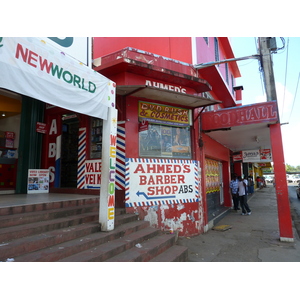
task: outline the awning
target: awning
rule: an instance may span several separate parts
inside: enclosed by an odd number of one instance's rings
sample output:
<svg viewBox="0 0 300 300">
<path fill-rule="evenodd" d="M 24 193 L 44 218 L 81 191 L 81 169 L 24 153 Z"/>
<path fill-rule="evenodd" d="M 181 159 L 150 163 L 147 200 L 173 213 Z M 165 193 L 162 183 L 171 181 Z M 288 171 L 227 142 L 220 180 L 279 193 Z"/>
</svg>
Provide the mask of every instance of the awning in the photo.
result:
<svg viewBox="0 0 300 300">
<path fill-rule="evenodd" d="M 179 105 L 186 106 L 192 108 L 202 107 L 211 105 L 221 103 L 221 101 L 214 100 L 198 96 L 186 94 L 154 87 L 152 87 L 145 85 L 128 85 L 124 86 L 117 86 L 116 91 L 117 95 L 126 96 L 131 96 L 153 100 L 162 101 L 174 105 Z"/>
<path fill-rule="evenodd" d="M 108 107 L 114 106 L 115 92 L 114 83 L 107 78 L 96 72 L 38 38 L 15 38 L 5 37 L 0 40 L 0 47 L 1 51 L 0 60 L 0 88 L 6 89 L 57 106 L 73 111 L 107 120 Z"/>
</svg>

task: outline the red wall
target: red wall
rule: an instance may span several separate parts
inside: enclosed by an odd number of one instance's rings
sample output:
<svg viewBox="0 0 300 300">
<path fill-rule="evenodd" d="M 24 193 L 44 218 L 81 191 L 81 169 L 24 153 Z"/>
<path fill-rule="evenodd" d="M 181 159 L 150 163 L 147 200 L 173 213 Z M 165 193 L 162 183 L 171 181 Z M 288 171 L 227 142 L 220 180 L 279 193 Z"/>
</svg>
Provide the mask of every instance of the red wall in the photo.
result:
<svg viewBox="0 0 300 300">
<path fill-rule="evenodd" d="M 159 55 L 177 60 L 188 63 L 192 63 L 192 59 L 191 38 L 189 37 L 93 37 L 93 57 L 94 59 L 114 52 L 123 48 L 130 47 L 149 52 Z"/>
</svg>

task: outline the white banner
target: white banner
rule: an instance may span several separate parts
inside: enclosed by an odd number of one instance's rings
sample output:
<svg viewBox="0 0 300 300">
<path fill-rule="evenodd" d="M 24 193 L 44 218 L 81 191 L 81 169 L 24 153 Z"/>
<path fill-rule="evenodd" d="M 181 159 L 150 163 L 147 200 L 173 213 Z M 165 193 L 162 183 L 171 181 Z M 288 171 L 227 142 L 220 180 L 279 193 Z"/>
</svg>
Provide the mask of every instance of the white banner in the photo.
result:
<svg viewBox="0 0 300 300">
<path fill-rule="evenodd" d="M 253 162 L 251 163 L 258 162 L 262 162 L 260 163 L 268 162 L 272 162 L 272 154 L 270 149 L 256 149 L 258 150 L 254 150 L 242 151 L 243 162 Z"/>
<path fill-rule="evenodd" d="M 0 39 L 0 88 L 4 88 L 69 110 L 96 117 L 107 120 L 107 115 L 108 107 L 114 106 L 115 96 L 115 83 L 81 63 L 50 45 L 41 39 L 37 38 L 13 38 L 5 37 Z"/>
</svg>

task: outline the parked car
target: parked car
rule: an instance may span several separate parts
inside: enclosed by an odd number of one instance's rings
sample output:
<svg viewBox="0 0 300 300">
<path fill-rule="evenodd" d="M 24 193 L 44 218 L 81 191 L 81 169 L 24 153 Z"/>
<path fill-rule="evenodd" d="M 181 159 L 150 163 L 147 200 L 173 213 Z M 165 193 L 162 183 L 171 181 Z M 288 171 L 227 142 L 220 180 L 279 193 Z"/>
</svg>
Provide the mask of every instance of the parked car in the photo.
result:
<svg viewBox="0 0 300 300">
<path fill-rule="evenodd" d="M 296 177 L 292 175 L 287 175 L 287 182 L 290 183 L 297 183 L 299 179 L 299 178 Z"/>
<path fill-rule="evenodd" d="M 274 180 L 273 176 L 268 175 L 264 177 L 266 178 L 265 179 L 266 183 L 273 183 L 273 179 Z"/>
<path fill-rule="evenodd" d="M 300 199 L 300 183 L 298 183 L 298 185 L 296 189 L 297 198 Z"/>
</svg>

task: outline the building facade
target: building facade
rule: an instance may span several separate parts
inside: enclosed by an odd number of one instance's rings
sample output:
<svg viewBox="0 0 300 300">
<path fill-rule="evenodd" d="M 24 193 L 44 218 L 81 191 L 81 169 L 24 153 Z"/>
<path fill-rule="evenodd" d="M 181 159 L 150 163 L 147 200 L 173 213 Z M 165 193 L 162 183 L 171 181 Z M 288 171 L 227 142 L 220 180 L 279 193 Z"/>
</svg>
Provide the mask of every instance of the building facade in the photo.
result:
<svg viewBox="0 0 300 300">
<path fill-rule="evenodd" d="M 49 169 L 49 192 L 103 194 L 103 182 L 107 183 L 110 209 L 108 216 L 113 215 L 112 207 L 125 207 L 127 212 L 139 214 L 140 219 L 148 220 L 153 226 L 165 231 L 177 231 L 180 236 L 191 236 L 201 234 L 213 226 L 218 219 L 233 206 L 229 188 L 231 173 L 255 177 L 262 174 L 261 167 L 272 160 L 271 142 L 269 126 L 279 121 L 275 103 L 264 103 L 257 105 L 241 106 L 243 88 L 235 86 L 235 80 L 240 74 L 237 64 L 233 62 L 202 68 L 194 67 L 204 62 L 225 60 L 235 57 L 228 37 L 157 37 L 124 37 L 120 38 L 94 37 L 93 42 L 93 67 L 94 71 L 108 79 L 113 88 L 108 90 L 107 103 L 118 115 L 110 119 L 116 125 L 116 135 L 104 134 L 107 123 L 104 118 L 75 108 L 75 104 L 66 106 L 45 101 L 40 101 L 17 92 L 1 90 L 0 102 L 3 113 L 12 113 L 11 117 L 0 120 L 0 129 L 2 148 L 1 167 L 7 169 L 0 179 L 2 192 L 13 191 L 17 193 L 26 193 L 28 188 L 28 169 Z M 87 78 L 85 82 L 73 75 L 72 85 L 91 94 L 96 87 Z M 63 73 L 67 84 L 72 79 L 67 73 Z M 35 65 L 36 61 L 27 57 L 27 63 Z"/>
</svg>

